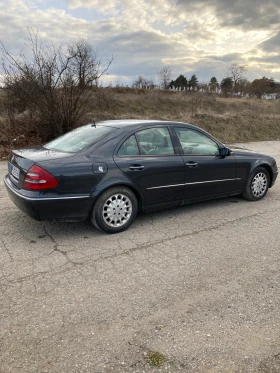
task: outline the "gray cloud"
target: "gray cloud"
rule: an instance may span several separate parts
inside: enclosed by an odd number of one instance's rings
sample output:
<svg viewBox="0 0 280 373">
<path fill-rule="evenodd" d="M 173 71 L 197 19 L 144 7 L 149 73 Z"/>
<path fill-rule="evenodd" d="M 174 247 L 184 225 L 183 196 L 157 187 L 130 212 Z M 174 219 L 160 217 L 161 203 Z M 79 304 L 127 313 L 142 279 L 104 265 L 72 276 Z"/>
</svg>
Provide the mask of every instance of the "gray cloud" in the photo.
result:
<svg viewBox="0 0 280 373">
<path fill-rule="evenodd" d="M 268 64 L 272 66 L 278 66 L 279 68 L 280 62 L 280 56 L 278 55 L 274 55 L 276 56 L 271 56 L 255 57 L 251 57 L 250 56 L 249 61 L 255 61 L 262 64 L 268 65 Z"/>
<path fill-rule="evenodd" d="M 276 25 L 280 25 L 280 8 L 279 0 L 265 0 L 267 1 L 259 0 L 213 0 L 178 0 L 178 8 L 187 12 L 190 11 L 202 12 L 206 9 L 211 10 L 216 16 L 221 26 L 226 27 L 239 27 L 246 30 L 272 28 Z"/>
<path fill-rule="evenodd" d="M 227 63 L 229 64 L 233 62 L 236 63 L 242 63 L 244 60 L 244 54 L 238 53 L 230 53 L 232 54 L 227 54 L 216 56 L 210 55 L 206 57 L 208 58 L 215 61 L 219 61 L 223 63 Z"/>
<path fill-rule="evenodd" d="M 280 53 L 280 31 L 278 31 L 278 33 L 269 39 L 260 44 L 259 43 L 259 48 L 266 52 L 273 53 Z M 279 60 L 278 60 L 280 64 L 280 56 L 278 56 Z"/>
</svg>

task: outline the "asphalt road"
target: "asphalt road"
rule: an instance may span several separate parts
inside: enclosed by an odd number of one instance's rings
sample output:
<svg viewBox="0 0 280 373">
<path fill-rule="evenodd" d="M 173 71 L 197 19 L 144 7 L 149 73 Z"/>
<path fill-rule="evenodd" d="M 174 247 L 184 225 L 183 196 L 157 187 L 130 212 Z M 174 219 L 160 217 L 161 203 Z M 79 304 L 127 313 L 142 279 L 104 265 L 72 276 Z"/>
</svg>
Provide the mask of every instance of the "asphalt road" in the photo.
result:
<svg viewBox="0 0 280 373">
<path fill-rule="evenodd" d="M 280 371 L 280 192 L 280 180 L 268 193 L 265 199 L 256 203 L 248 202 L 236 197 L 203 203 L 140 216 L 129 230 L 115 236 L 102 234 L 87 223 L 58 223 L 33 221 L 18 210 L 9 199 L 2 182 L 7 166 L 6 162 L 0 162 L 0 373 L 61 373 L 178 372 L 213 373 L 242 372 L 275 373 Z M 280 166 L 280 142 L 261 142 L 239 146 L 273 155 Z M 160 368 L 150 365 L 148 358 L 150 351 L 159 351 L 166 360 Z"/>
</svg>

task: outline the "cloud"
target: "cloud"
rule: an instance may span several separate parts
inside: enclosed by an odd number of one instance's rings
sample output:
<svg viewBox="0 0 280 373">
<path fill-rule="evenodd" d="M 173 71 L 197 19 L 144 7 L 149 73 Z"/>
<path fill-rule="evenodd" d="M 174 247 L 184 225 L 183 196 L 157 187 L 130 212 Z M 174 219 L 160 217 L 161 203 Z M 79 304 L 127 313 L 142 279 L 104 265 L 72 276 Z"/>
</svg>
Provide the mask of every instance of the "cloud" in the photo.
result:
<svg viewBox="0 0 280 373">
<path fill-rule="evenodd" d="M 212 13 L 217 19 L 221 27 L 237 27 L 245 30 L 273 28 L 275 26 L 279 26 L 280 21 L 279 20 L 280 13 L 279 0 L 265 0 L 267 1 L 259 0 L 234 0 L 236 1 L 228 0 L 178 0 L 178 9 L 184 11 L 192 13 L 195 12 L 200 14 L 206 12 Z"/>
<path fill-rule="evenodd" d="M 107 14 L 115 14 L 117 9 L 120 5 L 120 1 L 118 0 L 101 0 L 103 1 L 97 0 L 66 0 L 66 1 L 71 9 L 83 8 L 92 9 L 97 9 L 99 12 Z"/>
<path fill-rule="evenodd" d="M 139 22 L 143 17 L 150 22 L 164 19 L 167 24 L 182 22 L 189 22 L 193 17 L 202 18 L 206 15 L 215 17 L 220 25 L 224 27 L 239 27 L 245 30 L 271 28 L 276 25 L 279 25 L 279 19 L 280 13 L 279 0 L 234 0 L 156 0 L 103 0 L 102 2 L 98 0 L 66 0 L 71 8 L 80 8 L 95 9 L 101 12 L 105 12 L 117 13 L 134 18 L 138 16 Z"/>
<path fill-rule="evenodd" d="M 228 54 L 212 56 L 210 55 L 206 57 L 214 61 L 220 61 L 220 62 L 229 64 L 234 62 L 235 63 L 242 64 L 244 61 L 244 54 L 240 53 L 232 53 Z"/>
<path fill-rule="evenodd" d="M 280 32 L 279 30 L 276 34 L 267 40 L 263 42 L 258 46 L 262 51 L 271 53 L 275 53 L 279 54 L 280 52 Z M 280 64 L 280 59 L 279 57 L 278 63 Z"/>
<path fill-rule="evenodd" d="M 66 0 L 60 4 L 69 4 L 63 7 L 56 2 L 46 4 L 40 0 L 1 0 L 0 5 L 0 37 L 9 51 L 17 55 L 22 48 L 26 52 L 25 43 L 28 37 L 27 27 L 37 28 L 40 39 L 47 43 L 66 44 L 81 38 L 85 38 L 96 47 L 102 60 L 114 54 L 116 57 L 110 69 L 113 81 L 118 76 L 126 82 L 140 74 L 157 77 L 157 72 L 163 65 L 171 65 L 174 79 L 180 74 L 191 75 L 195 72 L 200 80 L 215 75 L 220 81 L 224 76 L 225 67 L 233 62 L 245 64 L 253 71 L 252 76 L 259 74 L 262 68 L 263 75 L 273 75 L 280 80 L 280 73 L 276 69 L 277 58 L 280 54 L 280 29 L 279 0 L 268 0 L 264 3 L 259 0 L 236 1 L 222 0 L 119 0 Z M 81 17 L 86 11 L 88 15 L 87 20 Z M 274 61 L 266 59 L 274 57 Z"/>
</svg>

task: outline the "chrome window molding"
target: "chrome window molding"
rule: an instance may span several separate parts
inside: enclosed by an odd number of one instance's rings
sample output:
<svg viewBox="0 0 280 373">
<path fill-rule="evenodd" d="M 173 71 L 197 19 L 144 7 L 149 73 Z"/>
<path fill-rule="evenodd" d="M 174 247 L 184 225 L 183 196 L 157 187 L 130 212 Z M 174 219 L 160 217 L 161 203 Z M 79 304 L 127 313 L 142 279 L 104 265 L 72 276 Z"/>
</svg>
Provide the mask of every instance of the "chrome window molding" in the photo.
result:
<svg viewBox="0 0 280 373">
<path fill-rule="evenodd" d="M 175 187 L 190 185 L 203 184 L 210 183 L 221 182 L 234 181 L 241 180 L 241 178 L 238 178 L 234 179 L 229 179 L 215 180 L 207 181 L 195 182 L 180 184 L 171 185 L 159 186 L 154 187 L 146 188 L 148 190 L 164 188 Z"/>
</svg>

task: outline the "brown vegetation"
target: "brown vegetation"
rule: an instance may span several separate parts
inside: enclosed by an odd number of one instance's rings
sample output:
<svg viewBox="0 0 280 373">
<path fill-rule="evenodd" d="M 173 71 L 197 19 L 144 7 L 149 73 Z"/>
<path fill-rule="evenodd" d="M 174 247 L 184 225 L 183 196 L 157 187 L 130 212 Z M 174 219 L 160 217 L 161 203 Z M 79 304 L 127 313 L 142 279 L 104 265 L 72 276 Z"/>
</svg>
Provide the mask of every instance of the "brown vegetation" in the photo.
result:
<svg viewBox="0 0 280 373">
<path fill-rule="evenodd" d="M 152 119 L 171 120 L 192 123 L 206 130 L 225 143 L 280 139 L 280 104 L 279 100 L 268 101 L 249 98 L 221 98 L 215 94 L 191 93 L 124 88 L 93 88 L 86 117 L 75 125 L 79 126 L 93 120 L 122 119 Z M 16 148 L 39 144 L 45 141 L 40 120 L 34 112 L 15 110 L 9 112 L 5 103 L 4 91 L 0 92 L 0 157 L 6 156 L 12 148 Z"/>
</svg>

